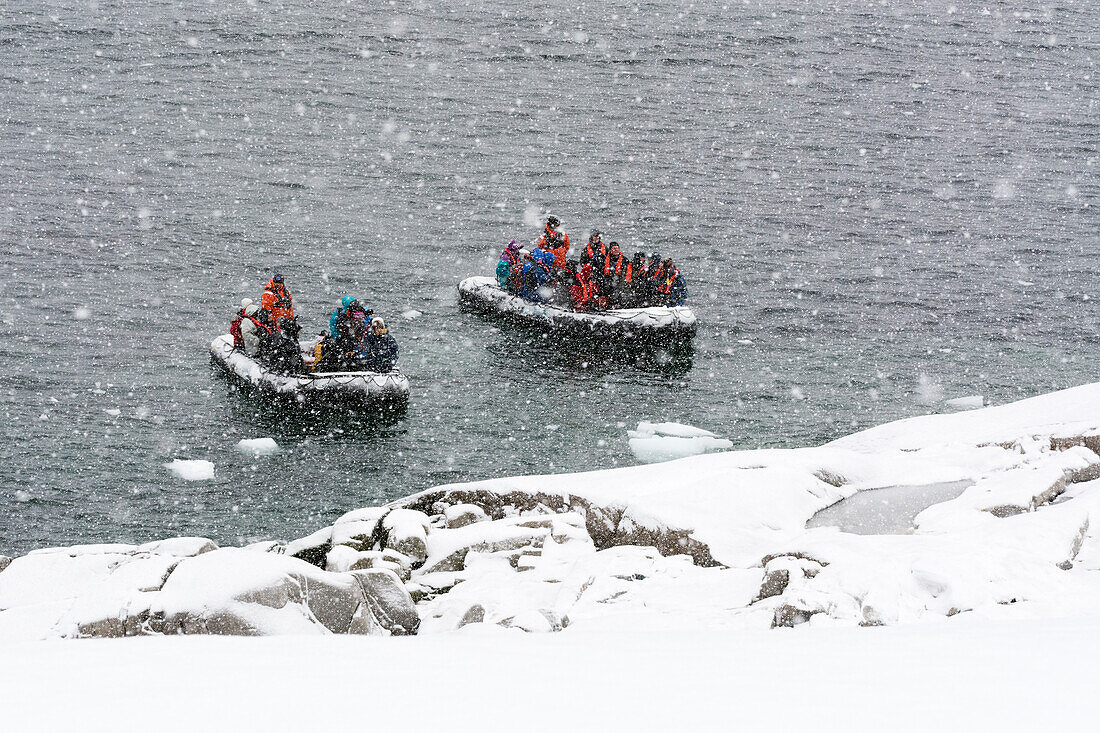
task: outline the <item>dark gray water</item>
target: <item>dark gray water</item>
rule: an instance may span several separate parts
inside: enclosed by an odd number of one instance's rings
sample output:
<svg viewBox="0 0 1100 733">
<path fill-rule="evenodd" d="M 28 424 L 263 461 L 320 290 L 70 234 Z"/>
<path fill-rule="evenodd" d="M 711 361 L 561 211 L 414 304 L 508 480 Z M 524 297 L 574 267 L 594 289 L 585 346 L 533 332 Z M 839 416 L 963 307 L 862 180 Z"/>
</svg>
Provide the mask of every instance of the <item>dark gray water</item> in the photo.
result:
<svg viewBox="0 0 1100 733">
<path fill-rule="evenodd" d="M 1090 2 L 957 4 L 790 3 L 540 2 L 390 4 L 331 0 L 171 2 L 167 0 L 11 1 L 0 4 L 0 271 L 2 435 L 0 462 L 0 552 L 20 552 L 46 544 L 198 534 L 229 542 L 309 532 L 347 509 L 377 503 L 433 484 L 516 473 L 572 471 L 632 462 L 624 432 L 640 419 L 675 420 L 708 428 L 744 447 L 810 445 L 895 418 L 934 411 L 939 399 L 980 393 L 995 404 L 1096 379 L 1100 113 L 1096 64 L 1100 10 Z M 617 364 L 535 343 L 456 308 L 455 284 L 469 274 L 487 274 L 508 238 L 531 239 L 545 211 L 558 213 L 575 242 L 596 225 L 618 241 L 677 257 L 702 324 L 691 362 Z M 286 273 L 308 333 L 316 331 L 340 294 L 356 294 L 390 318 L 415 395 L 404 419 L 381 426 L 343 418 L 291 422 L 211 377 L 205 344 L 226 325 L 241 296 L 257 297 L 273 266 Z M 214 460 L 216 480 L 190 483 L 174 480 L 162 466 L 174 457 Z M 287 450 L 256 462 L 231 450 L 238 438 L 272 436 Z"/>
</svg>

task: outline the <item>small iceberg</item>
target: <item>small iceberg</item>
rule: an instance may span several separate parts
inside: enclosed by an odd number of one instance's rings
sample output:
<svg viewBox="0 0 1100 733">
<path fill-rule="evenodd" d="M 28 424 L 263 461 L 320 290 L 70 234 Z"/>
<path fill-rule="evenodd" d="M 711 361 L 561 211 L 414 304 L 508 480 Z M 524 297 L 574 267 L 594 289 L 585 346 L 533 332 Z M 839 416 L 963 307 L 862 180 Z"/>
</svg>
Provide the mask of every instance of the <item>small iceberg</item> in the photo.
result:
<svg viewBox="0 0 1100 733">
<path fill-rule="evenodd" d="M 196 481 L 214 479 L 215 469 L 214 465 L 211 461 L 205 460 L 194 460 L 176 459 L 171 462 L 163 465 L 178 478 L 188 481 Z"/>
<path fill-rule="evenodd" d="M 673 422 L 655 423 L 641 421 L 636 430 L 628 431 L 629 443 L 632 452 L 637 459 L 644 463 L 657 463 L 715 451 L 727 450 L 733 447 L 732 441 L 717 437 L 714 433 L 688 425 Z"/>
<path fill-rule="evenodd" d="M 951 409 L 958 410 L 963 410 L 978 409 L 985 406 L 983 395 L 973 395 L 951 399 L 945 401 L 945 406 Z"/>
<path fill-rule="evenodd" d="M 235 445 L 238 452 L 255 456 L 267 456 L 276 454 L 280 451 L 280 447 L 274 439 L 267 437 L 262 438 L 242 439 Z"/>
</svg>

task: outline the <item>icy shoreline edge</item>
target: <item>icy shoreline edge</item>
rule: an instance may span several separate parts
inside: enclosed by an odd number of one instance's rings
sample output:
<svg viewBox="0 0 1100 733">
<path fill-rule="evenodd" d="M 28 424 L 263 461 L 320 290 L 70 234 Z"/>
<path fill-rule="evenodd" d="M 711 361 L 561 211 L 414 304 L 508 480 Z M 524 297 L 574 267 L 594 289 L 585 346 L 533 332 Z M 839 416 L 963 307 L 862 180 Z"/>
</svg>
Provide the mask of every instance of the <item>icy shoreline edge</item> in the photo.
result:
<svg viewBox="0 0 1100 733">
<path fill-rule="evenodd" d="M 643 627 L 767 628 L 776 626 L 891 625 L 958 617 L 1004 618 L 1086 615 L 1100 597 L 1100 498 L 1100 384 L 1090 384 L 1002 406 L 896 421 L 814 448 L 715 453 L 660 464 L 577 474 L 514 477 L 435 487 L 382 507 L 356 509 L 307 537 L 283 544 L 273 542 L 225 549 L 204 538 L 178 538 L 140 545 L 93 545 L 41 549 L 13 560 L 0 557 L 0 640 L 180 634 L 425 634 L 447 632 L 476 624 L 503 630 L 543 631 Z M 849 534 L 830 527 L 805 528 L 813 514 L 860 492 L 901 485 L 917 486 L 968 481 L 960 496 L 925 507 L 902 534 Z"/>
</svg>

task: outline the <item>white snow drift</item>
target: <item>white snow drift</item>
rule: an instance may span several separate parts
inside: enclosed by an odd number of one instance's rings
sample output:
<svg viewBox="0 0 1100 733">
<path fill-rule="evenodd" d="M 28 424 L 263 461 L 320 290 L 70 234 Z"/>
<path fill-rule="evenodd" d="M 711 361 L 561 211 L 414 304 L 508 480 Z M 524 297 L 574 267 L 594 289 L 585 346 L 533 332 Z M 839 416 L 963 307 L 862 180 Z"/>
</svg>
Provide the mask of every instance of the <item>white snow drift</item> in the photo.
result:
<svg viewBox="0 0 1100 733">
<path fill-rule="evenodd" d="M 721 452 L 645 466 L 576 474 L 516 477 L 435 487 L 389 505 L 348 511 L 332 525 L 284 545 L 270 541 L 241 549 L 216 549 L 206 540 L 176 540 L 141 547 L 110 545 L 42 550 L 14 560 L 0 574 L 0 635 L 7 639 L 179 633 L 248 634 L 315 633 L 436 634 L 474 627 L 528 632 L 639 631 L 766 629 L 775 626 L 861 626 L 1095 615 L 1100 599 L 1100 441 L 1100 383 L 998 407 L 898 421 L 815 448 Z M 817 512 L 866 490 L 958 483 L 958 491 L 925 493 L 932 505 L 914 507 L 912 523 L 890 534 L 849 534 L 830 526 L 806 527 Z M 687 426 L 655 425 L 649 434 L 691 440 L 710 437 Z"/>
</svg>

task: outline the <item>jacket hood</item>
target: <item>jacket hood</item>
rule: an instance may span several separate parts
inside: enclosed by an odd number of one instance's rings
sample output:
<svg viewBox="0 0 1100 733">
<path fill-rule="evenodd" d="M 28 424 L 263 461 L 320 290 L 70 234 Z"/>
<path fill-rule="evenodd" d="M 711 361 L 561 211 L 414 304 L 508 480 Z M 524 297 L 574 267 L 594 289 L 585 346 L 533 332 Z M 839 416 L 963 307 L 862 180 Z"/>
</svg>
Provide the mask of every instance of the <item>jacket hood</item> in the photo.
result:
<svg viewBox="0 0 1100 733">
<path fill-rule="evenodd" d="M 254 315 L 259 311 L 259 306 L 252 302 L 249 302 L 244 308 L 244 313 L 249 316 Z"/>
<path fill-rule="evenodd" d="M 356 300 L 353 296 L 346 295 L 341 298 L 341 306 L 346 309 L 350 304 Z"/>
</svg>

